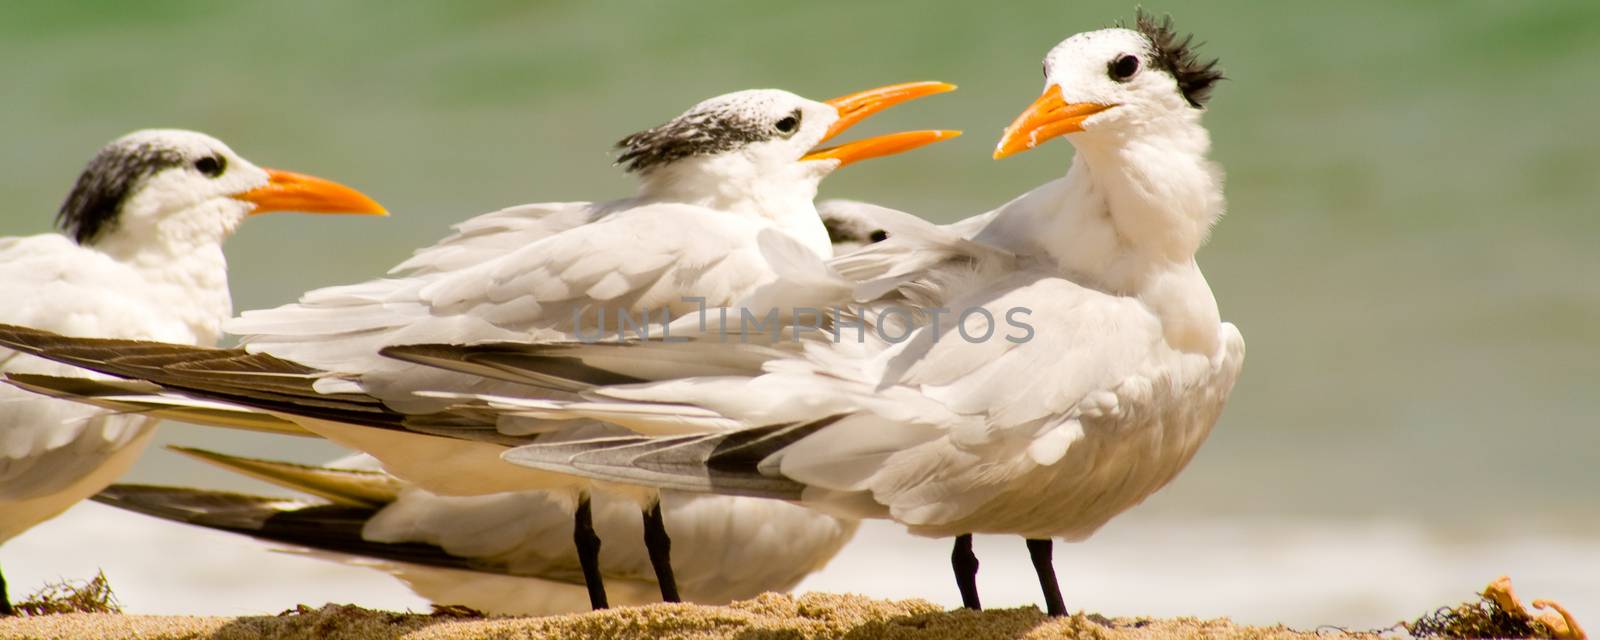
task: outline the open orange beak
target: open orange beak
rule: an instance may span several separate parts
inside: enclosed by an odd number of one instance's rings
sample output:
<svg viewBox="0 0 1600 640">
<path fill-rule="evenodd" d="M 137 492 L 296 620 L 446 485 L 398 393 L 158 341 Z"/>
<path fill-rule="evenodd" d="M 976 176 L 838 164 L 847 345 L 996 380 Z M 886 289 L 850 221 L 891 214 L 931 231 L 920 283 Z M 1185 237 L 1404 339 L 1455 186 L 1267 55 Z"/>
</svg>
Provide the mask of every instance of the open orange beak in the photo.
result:
<svg viewBox="0 0 1600 640">
<path fill-rule="evenodd" d="M 270 182 L 265 186 L 232 196 L 236 199 L 252 203 L 256 206 L 251 215 L 282 211 L 331 214 L 389 215 L 385 208 L 364 194 L 352 188 L 335 182 L 312 176 L 293 172 L 271 169 L 266 169 Z"/>
<path fill-rule="evenodd" d="M 839 111 L 839 119 L 832 124 L 820 141 L 827 141 L 869 117 L 890 107 L 919 98 L 955 90 L 955 85 L 941 82 L 926 81 L 890 85 L 842 96 L 825 102 Z M 949 130 L 923 130 L 884 135 L 812 151 L 803 157 L 801 161 L 820 160 L 838 160 L 840 167 L 862 160 L 896 154 L 939 141 L 957 137 L 962 132 Z"/>
<path fill-rule="evenodd" d="M 1071 133 L 1083 131 L 1083 123 L 1088 117 L 1116 106 L 1090 103 L 1067 103 L 1063 97 L 1059 85 L 1051 85 L 1007 127 L 993 154 L 994 159 L 1001 159 L 1033 148 L 1050 139 Z"/>
<path fill-rule="evenodd" d="M 806 161 L 835 159 L 839 161 L 839 168 L 862 160 L 900 153 L 942 140 L 952 139 L 961 135 L 961 130 L 919 130 L 882 135 L 827 148 L 813 150 L 801 159 Z"/>
</svg>

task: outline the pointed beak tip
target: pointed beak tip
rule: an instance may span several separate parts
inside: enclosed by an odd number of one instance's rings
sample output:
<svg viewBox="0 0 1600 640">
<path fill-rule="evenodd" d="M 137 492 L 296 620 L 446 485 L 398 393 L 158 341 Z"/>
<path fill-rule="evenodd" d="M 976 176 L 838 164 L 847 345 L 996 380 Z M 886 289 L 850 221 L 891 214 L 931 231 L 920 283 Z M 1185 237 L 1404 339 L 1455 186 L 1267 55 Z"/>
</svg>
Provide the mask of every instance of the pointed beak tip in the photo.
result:
<svg viewBox="0 0 1600 640">
<path fill-rule="evenodd" d="M 1015 154 L 1019 151 L 1013 141 L 1013 134 L 1011 128 L 1007 128 L 1003 133 L 1001 138 L 997 143 L 992 154 L 992 159 L 999 160 L 1009 157 Z"/>
<path fill-rule="evenodd" d="M 256 205 L 250 215 L 284 211 L 297 211 L 309 213 L 363 215 L 389 217 L 389 211 L 379 203 L 360 191 L 339 183 L 309 175 L 268 168 L 269 184 L 234 196 L 236 198 Z"/>
<path fill-rule="evenodd" d="M 352 211 L 351 213 L 381 217 L 389 217 L 392 213 L 380 203 L 361 192 L 355 191 L 364 201 L 363 211 Z"/>
</svg>

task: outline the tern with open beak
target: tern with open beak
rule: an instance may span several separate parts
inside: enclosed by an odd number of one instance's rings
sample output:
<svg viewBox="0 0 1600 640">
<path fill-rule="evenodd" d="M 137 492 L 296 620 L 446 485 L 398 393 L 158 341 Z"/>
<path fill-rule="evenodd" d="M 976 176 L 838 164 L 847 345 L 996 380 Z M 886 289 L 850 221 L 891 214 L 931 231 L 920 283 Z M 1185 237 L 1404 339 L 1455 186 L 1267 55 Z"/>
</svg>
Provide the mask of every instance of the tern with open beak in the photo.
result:
<svg viewBox="0 0 1600 640">
<path fill-rule="evenodd" d="M 439 496 L 380 470 L 376 460 L 362 453 L 318 468 L 184 448 L 174 450 L 229 470 L 320 498 L 314 501 L 250 496 L 192 488 L 114 485 L 92 498 L 102 503 L 164 519 L 246 535 L 269 542 L 311 550 L 313 556 L 384 571 L 405 582 L 415 593 L 439 605 L 463 605 L 496 615 L 544 615 L 575 612 L 590 607 L 566 524 L 571 522 L 572 508 L 557 492 L 527 491 L 475 496 Z M 672 532 L 674 577 L 684 601 L 715 605 L 791 589 L 800 579 L 824 566 L 853 535 L 859 522 L 776 501 L 744 497 L 662 492 L 662 524 Z M 129 381 L 18 374 L 12 382 L 33 391 L 91 403 L 107 410 L 292 434 L 298 427 L 259 410 L 180 396 Z M 657 578 L 642 548 L 624 545 L 600 556 L 610 605 L 636 605 L 662 601 Z M 861 203 L 819 210 L 835 252 L 844 253 L 888 238 L 887 224 L 899 222 L 906 214 Z M 594 530 L 602 539 L 635 540 L 642 534 L 638 509 L 627 493 L 596 486 L 590 490 Z"/>
<path fill-rule="evenodd" d="M 1006 131 L 994 155 L 1003 158 L 1063 136 L 1078 150 L 1065 175 L 992 211 L 950 226 L 891 230 L 888 240 L 835 260 L 802 279 L 788 276 L 767 287 L 777 293 L 839 291 L 838 303 L 867 327 L 810 329 L 804 350 L 766 351 L 732 341 L 704 340 L 677 350 L 725 367 L 717 376 L 677 377 L 660 360 L 660 343 L 417 345 L 388 351 L 452 367 L 497 365 L 504 376 L 538 384 L 555 375 L 589 385 L 578 402 L 482 395 L 480 408 L 501 414 L 611 419 L 640 435 L 524 446 L 504 458 L 536 469 L 671 489 L 784 499 L 847 516 L 893 519 L 916 535 L 957 538 L 952 563 L 964 605 L 979 607 L 970 533 L 1008 534 L 1024 537 L 1051 616 L 1067 612 L 1052 564 L 1052 539 L 1082 540 L 1174 479 L 1195 455 L 1219 417 L 1242 367 L 1245 349 L 1239 330 L 1225 322 L 1194 257 L 1223 211 L 1220 169 L 1209 159 L 1210 137 L 1200 122 L 1204 103 L 1221 74 L 1165 22 L 1141 14 L 1135 26 L 1075 34 L 1051 50 L 1045 60 L 1045 91 Z"/>
<path fill-rule="evenodd" d="M 705 306 L 730 305 L 774 277 L 756 239 L 766 231 L 819 260 L 831 255 L 829 237 L 813 203 L 820 180 L 842 166 L 955 137 L 956 131 L 919 131 L 889 134 L 829 147 L 819 146 L 865 118 L 894 105 L 955 88 L 936 81 L 887 86 L 818 103 L 780 90 L 741 91 L 703 101 L 672 121 L 621 140 L 619 162 L 641 179 L 637 196 L 612 202 L 527 205 L 482 216 L 458 226 L 458 233 L 398 266 L 399 276 L 310 292 L 297 305 L 246 314 L 227 329 L 246 336 L 247 352 L 103 342 L 93 355 L 41 333 L 7 328 L 8 344 L 33 343 L 33 354 L 68 347 L 72 364 L 156 383 L 170 391 L 269 410 L 337 443 L 372 454 L 392 473 L 440 495 L 472 495 L 538 489 L 567 491 L 575 503 L 573 536 L 593 607 L 607 606 L 587 495 L 590 481 L 506 464 L 498 458 L 506 446 L 616 432 L 598 423 L 554 429 L 535 419 L 500 420 L 490 413 L 453 411 L 453 401 L 419 396 L 418 391 L 493 392 L 523 386 L 496 380 L 492 369 L 465 374 L 381 357 L 384 346 L 422 342 L 504 340 L 563 341 L 620 329 L 620 317 L 686 316 Z M 636 492 L 646 519 L 644 537 L 666 601 L 679 600 L 670 564 L 670 543 L 653 490 Z M 162 351 L 162 366 L 123 369 L 114 362 L 127 353 Z"/>
<path fill-rule="evenodd" d="M 0 321 L 80 336 L 157 340 L 196 345 L 214 345 L 232 311 L 222 244 L 248 216 L 279 211 L 385 215 L 383 207 L 349 187 L 306 175 L 257 167 L 214 138 L 188 130 L 145 130 L 129 134 L 108 144 L 90 161 L 61 207 L 57 220 L 64 233 L 0 239 L 0 295 L 10 302 L 0 309 Z M 150 440 L 156 420 L 136 415 L 117 415 L 88 406 L 53 399 L 0 387 L 0 543 L 16 536 L 104 488 L 129 467 Z M 0 348 L 0 366 L 6 373 L 69 374 L 74 369 Z M 0 580 L 0 611 L 10 612 Z"/>
</svg>

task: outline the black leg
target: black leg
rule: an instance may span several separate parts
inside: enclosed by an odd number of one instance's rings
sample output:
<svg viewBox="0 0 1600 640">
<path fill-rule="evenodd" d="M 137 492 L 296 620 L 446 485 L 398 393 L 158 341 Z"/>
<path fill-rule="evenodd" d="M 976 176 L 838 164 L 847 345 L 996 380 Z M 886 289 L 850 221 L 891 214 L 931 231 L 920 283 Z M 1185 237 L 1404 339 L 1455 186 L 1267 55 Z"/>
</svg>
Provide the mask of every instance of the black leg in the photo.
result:
<svg viewBox="0 0 1600 640">
<path fill-rule="evenodd" d="M 681 602 L 671 564 L 671 541 L 664 524 L 660 500 L 644 513 L 644 540 L 659 586 L 663 602 Z"/>
<path fill-rule="evenodd" d="M 581 496 L 575 515 L 574 541 L 593 610 L 604 609 L 608 607 L 605 589 L 599 566 L 599 554 L 601 543 L 593 528 L 591 505 L 589 496 L 585 494 Z"/>
<path fill-rule="evenodd" d="M 973 610 L 981 610 L 981 606 L 976 585 L 976 576 L 979 567 L 979 563 L 972 549 L 972 534 L 964 534 L 956 537 L 951 559 L 952 565 L 964 607 Z"/>
<path fill-rule="evenodd" d="M 8 598 L 3 573 L 0 573 L 0 616 L 9 616 L 16 614 Z"/>
<path fill-rule="evenodd" d="M 1053 540 L 1048 539 L 1027 539 L 1026 543 L 1033 565 L 1038 576 L 1047 606 L 1047 614 L 1052 617 L 1058 617 L 1067 615 L 1062 596 L 1052 562 L 1052 552 Z"/>
</svg>

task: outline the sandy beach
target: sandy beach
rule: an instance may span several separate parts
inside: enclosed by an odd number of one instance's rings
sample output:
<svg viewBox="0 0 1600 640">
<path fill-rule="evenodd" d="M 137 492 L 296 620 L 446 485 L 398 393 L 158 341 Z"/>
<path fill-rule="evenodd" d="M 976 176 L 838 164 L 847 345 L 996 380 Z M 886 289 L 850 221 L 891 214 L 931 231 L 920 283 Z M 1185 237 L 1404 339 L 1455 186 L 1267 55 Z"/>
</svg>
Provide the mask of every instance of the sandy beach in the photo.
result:
<svg viewBox="0 0 1600 640">
<path fill-rule="evenodd" d="M 724 606 L 661 604 L 552 616 L 490 616 L 464 606 L 434 606 L 431 613 L 382 611 L 348 604 L 300 605 L 274 615 L 225 616 L 125 614 L 103 573 L 82 584 L 55 583 L 15 605 L 20 616 L 0 619 L 0 638 L 78 639 L 175 639 L 205 638 L 238 639 L 348 638 L 355 639 L 549 638 L 556 639 L 633 638 L 709 639 L 914 638 L 965 640 L 996 638 L 1336 638 L 1341 637 L 1550 638 L 1558 640 L 1588 640 L 1572 612 L 1553 600 L 1519 598 L 1509 577 L 1503 576 L 1487 584 L 1475 599 L 1419 612 L 1419 616 L 1368 630 L 1322 623 L 1313 627 L 1238 624 L 1226 617 L 1109 617 L 1081 610 L 1069 617 L 1051 618 L 1032 606 L 983 610 L 952 609 L 923 599 L 879 599 L 857 594 L 810 593 L 798 596 L 770 593 Z"/>
<path fill-rule="evenodd" d="M 971 640 L 1013 638 L 1163 639 L 1168 638 L 1333 638 L 1349 636 L 1374 637 L 1331 629 L 1311 630 L 1236 625 L 1228 620 L 1119 618 L 1111 619 L 1085 613 L 1054 620 L 1032 607 L 982 611 L 948 610 L 924 600 L 878 600 L 856 595 L 810 594 L 798 598 L 770 593 L 758 598 L 721 607 L 689 605 L 655 605 L 581 614 L 532 618 L 464 618 L 448 615 L 402 614 L 338 605 L 300 609 L 273 616 L 236 617 L 73 614 L 0 620 L 0 638 L 76 639 L 81 638 L 154 640 L 212 638 L 233 640 L 319 638 L 438 640 L 462 638 L 538 638 L 561 639 L 650 638 L 693 640 L 712 639 L 914 638 Z"/>
</svg>

